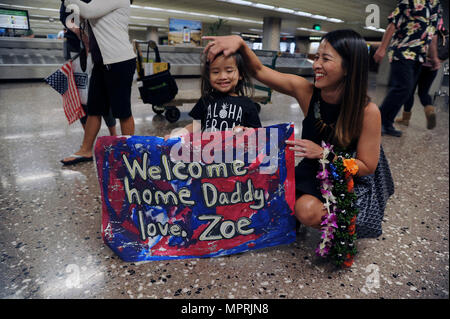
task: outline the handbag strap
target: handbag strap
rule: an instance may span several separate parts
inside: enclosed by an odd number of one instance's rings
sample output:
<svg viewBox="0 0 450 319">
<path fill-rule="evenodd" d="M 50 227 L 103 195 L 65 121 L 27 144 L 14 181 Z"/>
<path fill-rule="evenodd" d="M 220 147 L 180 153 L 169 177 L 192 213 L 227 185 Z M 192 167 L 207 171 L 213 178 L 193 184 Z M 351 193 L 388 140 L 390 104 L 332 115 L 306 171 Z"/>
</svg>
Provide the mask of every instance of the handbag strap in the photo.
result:
<svg viewBox="0 0 450 319">
<path fill-rule="evenodd" d="M 149 40 L 151 41 L 148 41 L 147 50 L 147 54 L 146 59 L 147 57 L 147 63 L 149 59 L 149 51 L 150 47 L 154 50 L 155 54 L 155 62 L 161 62 L 161 60 L 158 48 L 156 44 L 153 40 Z"/>
<path fill-rule="evenodd" d="M 136 65 L 138 76 L 139 74 L 139 78 L 142 78 L 144 75 L 144 71 L 142 67 L 142 55 L 139 45 L 140 42 L 138 41 L 134 41 L 134 43 L 137 59 L 137 65 Z"/>
</svg>

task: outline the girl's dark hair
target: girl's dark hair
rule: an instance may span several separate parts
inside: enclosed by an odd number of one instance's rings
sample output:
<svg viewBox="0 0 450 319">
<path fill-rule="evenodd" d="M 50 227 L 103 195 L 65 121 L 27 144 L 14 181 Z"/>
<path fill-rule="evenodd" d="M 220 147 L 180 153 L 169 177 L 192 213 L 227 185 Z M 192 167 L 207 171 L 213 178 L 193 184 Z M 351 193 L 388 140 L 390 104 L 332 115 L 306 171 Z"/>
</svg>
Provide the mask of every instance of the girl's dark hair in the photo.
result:
<svg viewBox="0 0 450 319">
<path fill-rule="evenodd" d="M 235 60 L 236 64 L 239 74 L 240 78 L 235 88 L 235 93 L 241 96 L 245 96 L 252 97 L 254 93 L 254 89 L 252 81 L 248 71 L 245 65 L 244 60 L 240 53 L 237 52 L 231 55 Z M 212 98 L 215 91 L 210 83 L 210 61 L 207 61 L 207 51 L 202 57 L 201 82 L 201 90 L 202 98 L 207 99 Z M 216 56 L 216 58 L 224 54 L 223 53 Z"/>
<path fill-rule="evenodd" d="M 342 67 L 346 75 L 345 76 L 342 83 L 344 88 L 341 103 L 340 113 L 337 120 L 334 137 L 336 142 L 343 147 L 347 147 L 358 139 L 362 130 L 364 111 L 365 106 L 370 102 L 370 98 L 367 94 L 368 87 L 369 57 L 367 44 L 360 34 L 352 30 L 338 30 L 327 33 L 321 40 L 326 40 L 338 53 L 342 59 Z"/>
</svg>

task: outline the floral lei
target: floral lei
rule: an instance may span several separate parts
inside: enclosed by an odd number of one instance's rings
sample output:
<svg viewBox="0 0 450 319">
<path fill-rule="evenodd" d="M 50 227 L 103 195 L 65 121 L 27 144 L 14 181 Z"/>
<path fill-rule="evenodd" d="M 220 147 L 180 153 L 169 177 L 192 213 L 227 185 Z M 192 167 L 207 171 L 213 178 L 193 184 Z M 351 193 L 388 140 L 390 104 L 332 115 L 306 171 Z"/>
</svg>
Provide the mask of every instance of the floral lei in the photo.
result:
<svg viewBox="0 0 450 319">
<path fill-rule="evenodd" d="M 324 206 L 328 212 L 322 217 L 321 228 L 322 235 L 320 244 L 316 250 L 317 255 L 323 257 L 329 257 L 336 266 L 343 267 L 351 267 L 356 251 L 355 241 L 357 237 L 355 230 L 358 210 L 355 204 L 356 200 L 356 196 L 353 189 L 354 186 L 353 177 L 358 171 L 358 167 L 354 158 L 350 158 L 350 155 L 340 152 L 331 163 L 327 158 L 333 150 L 333 146 L 322 141 L 322 146 L 324 150 L 323 157 L 319 161 L 321 167 L 317 175 L 321 185 L 321 193 L 325 201 Z"/>
</svg>

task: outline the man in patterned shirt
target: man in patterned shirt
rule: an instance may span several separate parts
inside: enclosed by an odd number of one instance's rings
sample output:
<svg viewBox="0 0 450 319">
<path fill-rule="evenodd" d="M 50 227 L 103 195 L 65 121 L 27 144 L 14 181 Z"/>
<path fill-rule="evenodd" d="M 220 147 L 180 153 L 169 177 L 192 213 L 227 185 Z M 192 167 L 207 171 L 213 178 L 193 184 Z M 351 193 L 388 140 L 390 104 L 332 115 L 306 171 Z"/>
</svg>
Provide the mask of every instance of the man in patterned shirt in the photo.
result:
<svg viewBox="0 0 450 319">
<path fill-rule="evenodd" d="M 391 68 L 388 93 L 380 107 L 382 119 L 382 134 L 400 137 L 402 132 L 395 129 L 393 125 L 395 117 L 403 105 L 409 98 L 413 91 L 419 75 L 422 65 L 427 60 L 427 54 L 434 69 L 439 69 L 440 65 L 440 61 L 437 55 L 437 26 L 441 13 L 440 4 L 439 0 L 401 0 L 395 9 L 388 18 L 389 24 L 383 36 L 381 45 L 377 50 L 374 56 L 375 62 L 379 63 L 384 57 L 389 44 L 388 56 L 391 64 Z M 427 118 L 434 116 L 434 109 L 425 109 Z"/>
</svg>

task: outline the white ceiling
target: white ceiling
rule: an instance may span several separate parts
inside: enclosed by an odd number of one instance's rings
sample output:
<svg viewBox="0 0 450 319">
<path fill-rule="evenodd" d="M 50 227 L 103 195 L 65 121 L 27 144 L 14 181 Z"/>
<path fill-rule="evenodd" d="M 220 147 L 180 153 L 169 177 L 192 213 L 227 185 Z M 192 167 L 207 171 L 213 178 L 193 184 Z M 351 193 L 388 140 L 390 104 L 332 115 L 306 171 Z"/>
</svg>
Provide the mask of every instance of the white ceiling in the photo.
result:
<svg viewBox="0 0 450 319">
<path fill-rule="evenodd" d="M 323 31 L 331 31 L 336 29 L 351 28 L 370 38 L 380 38 L 382 33 L 370 30 L 364 29 L 366 17 L 370 14 L 366 12 L 366 7 L 371 4 L 377 5 L 380 10 L 380 27 L 385 28 L 387 24 L 387 17 L 396 5 L 397 0 L 276 0 L 250 0 L 253 2 L 306 12 L 317 15 L 343 20 L 343 23 L 336 23 L 280 12 L 213 0 L 135 0 L 131 11 L 132 19 L 131 23 L 133 29 L 142 29 L 148 26 L 158 26 L 162 32 L 168 32 L 162 27 L 168 27 L 168 18 L 175 18 L 193 20 L 199 20 L 205 23 L 215 23 L 221 17 L 227 20 L 226 24 L 233 32 L 260 33 L 263 27 L 263 17 L 280 17 L 282 20 L 281 33 L 288 35 L 307 36 L 320 34 L 309 31 L 300 30 L 296 28 L 303 28 L 312 29 L 314 24 L 320 24 Z M 8 5 L 32 7 L 28 9 L 30 15 L 32 28 L 60 29 L 59 18 L 60 0 L 0 0 L 0 6 Z M 48 17 L 56 19 L 55 23 L 48 23 Z M 148 7 L 152 10 L 143 9 L 139 7 Z"/>
</svg>

